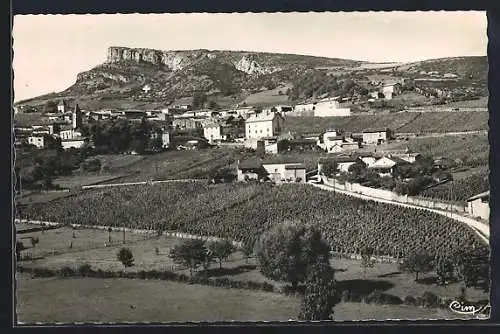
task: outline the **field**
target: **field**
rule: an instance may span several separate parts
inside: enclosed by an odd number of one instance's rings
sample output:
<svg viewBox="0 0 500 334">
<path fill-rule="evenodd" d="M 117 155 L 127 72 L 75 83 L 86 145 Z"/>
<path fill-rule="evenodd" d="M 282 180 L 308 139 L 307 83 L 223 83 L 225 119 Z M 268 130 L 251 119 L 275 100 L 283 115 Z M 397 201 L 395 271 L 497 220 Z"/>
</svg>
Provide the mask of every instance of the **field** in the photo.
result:
<svg viewBox="0 0 500 334">
<path fill-rule="evenodd" d="M 296 319 L 299 309 L 299 299 L 278 294 L 230 289 L 225 289 L 170 282 L 120 279 L 61 279 L 57 278 L 41 279 L 31 279 L 17 277 L 17 320 L 24 323 L 43 322 L 61 322 L 65 323 L 82 322 L 145 322 L 200 321 L 284 321 Z M 406 306 L 384 306 L 355 303 L 340 303 L 335 308 L 335 319 L 339 321 L 364 319 L 385 320 L 389 318 L 400 319 L 434 319 L 458 317 L 447 310 L 426 309 Z"/>
<path fill-rule="evenodd" d="M 478 173 L 465 178 L 456 180 L 428 189 L 423 192 L 423 195 L 439 199 L 448 200 L 451 196 L 453 200 L 464 202 L 469 198 L 473 196 L 489 190 L 490 186 L 488 178 L 488 173 L 484 172 L 485 173 Z"/>
<path fill-rule="evenodd" d="M 422 248 L 431 254 L 447 254 L 469 247 L 485 247 L 476 235 L 464 225 L 445 217 L 427 211 L 405 208 L 397 208 L 391 205 L 358 199 L 343 195 L 317 189 L 307 185 L 233 184 L 212 185 L 188 182 L 184 183 L 97 189 L 83 192 L 76 196 L 61 199 L 42 205 L 33 204 L 24 210 L 29 217 L 62 223 L 119 226 L 181 231 L 192 234 L 214 236 L 253 243 L 260 234 L 274 224 L 287 220 L 312 222 L 318 226 L 333 249 L 340 252 L 358 253 L 362 246 L 371 246 L 381 255 L 399 256 Z"/>
<path fill-rule="evenodd" d="M 488 112 L 467 112 L 463 112 L 443 113 L 444 112 L 408 113 L 387 113 L 375 115 L 363 115 L 343 117 L 288 117 L 285 122 L 286 131 L 295 131 L 300 133 L 309 132 L 320 132 L 332 128 L 338 128 L 350 132 L 359 132 L 369 128 L 388 128 L 397 133 L 432 133 L 455 132 L 481 130 L 488 130 Z"/>
<path fill-rule="evenodd" d="M 244 101 L 246 104 L 256 106 L 260 106 L 260 105 L 264 106 L 276 104 L 288 104 L 288 97 L 286 93 L 288 87 L 279 87 L 273 90 L 269 90 L 253 94 L 247 97 Z M 279 95 L 280 90 L 282 93 L 282 95 Z"/>
<path fill-rule="evenodd" d="M 126 268 L 117 260 L 116 255 L 119 249 L 125 246 L 121 244 L 122 236 L 119 232 L 112 232 L 112 240 L 116 242 L 110 246 L 102 247 L 108 236 L 107 232 L 91 230 L 77 230 L 77 239 L 72 239 L 71 229 L 63 227 L 55 230 L 25 234 L 19 236 L 32 236 L 40 238 L 40 244 L 29 250 L 39 257 L 45 257 L 32 261 L 21 261 L 22 265 L 28 267 L 32 266 L 56 269 L 68 266 L 76 270 L 78 266 L 85 263 L 90 265 L 94 269 L 134 272 L 154 270 L 161 271 L 175 271 L 189 276 L 189 270 L 175 265 L 169 256 L 170 249 L 182 242 L 182 239 L 171 237 L 151 237 L 146 240 L 135 234 L 127 233 L 125 247 L 130 248 L 134 256 L 134 267 Z M 435 285 L 435 273 L 421 274 L 421 280 L 417 283 L 411 275 L 400 272 L 397 264 L 391 263 L 378 263 L 375 267 L 368 269 L 364 278 L 360 261 L 348 259 L 333 258 L 330 263 L 336 270 L 335 276 L 339 282 L 339 289 L 354 291 L 361 295 L 367 295 L 377 289 L 404 299 L 408 295 L 413 296 L 420 294 L 424 291 L 428 291 L 442 297 L 453 298 L 459 295 L 461 285 L 457 283 L 451 284 L 446 287 Z M 209 270 L 209 276 L 216 277 L 224 277 L 243 281 L 266 282 L 281 288 L 284 283 L 271 281 L 263 276 L 257 268 L 257 262 L 253 259 L 247 259 L 239 252 L 234 252 L 228 260 L 223 261 L 221 270 L 218 263 L 212 264 Z M 487 295 L 481 290 L 470 288 L 466 292 L 469 300 L 477 300 L 486 299 Z M 74 248 L 70 251 L 67 246 L 70 241 L 74 242 Z M 52 248 L 58 251 L 58 255 L 51 255 Z M 158 248 L 158 254 L 154 251 Z"/>
<path fill-rule="evenodd" d="M 403 141 L 390 146 L 394 149 L 404 149 L 407 147 L 414 152 L 418 152 L 431 155 L 435 157 L 446 157 L 453 160 L 460 159 L 464 166 L 473 167 L 484 166 L 488 166 L 489 162 L 489 143 L 487 134 L 469 134 L 471 135 L 452 136 L 429 138 L 411 138 L 407 141 Z"/>
<path fill-rule="evenodd" d="M 114 168 L 114 172 L 118 174 L 127 175 L 118 181 L 103 182 L 105 183 L 145 181 L 152 179 L 187 179 L 191 178 L 198 179 L 206 179 L 209 172 L 224 167 L 233 166 L 238 157 L 244 157 L 238 150 L 229 148 L 222 148 L 218 149 L 209 149 L 194 151 L 167 151 L 152 155 L 145 156 L 140 160 L 132 164 Z"/>
</svg>

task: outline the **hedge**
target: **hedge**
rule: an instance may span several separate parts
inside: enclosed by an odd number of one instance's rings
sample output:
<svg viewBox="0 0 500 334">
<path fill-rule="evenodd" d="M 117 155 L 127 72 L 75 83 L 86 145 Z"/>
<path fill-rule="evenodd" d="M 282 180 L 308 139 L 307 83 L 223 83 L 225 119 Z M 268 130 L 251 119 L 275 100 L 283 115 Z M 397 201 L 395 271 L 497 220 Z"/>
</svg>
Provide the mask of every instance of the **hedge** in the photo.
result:
<svg viewBox="0 0 500 334">
<path fill-rule="evenodd" d="M 76 271 L 67 265 L 56 270 L 47 268 L 34 267 L 34 268 L 19 266 L 17 268 L 17 272 L 31 274 L 34 278 L 49 277 L 83 277 L 106 278 L 150 279 L 164 280 L 195 284 L 207 285 L 215 287 L 244 289 L 251 290 L 259 290 L 269 292 L 275 292 L 275 286 L 266 282 L 242 281 L 234 280 L 227 278 L 208 278 L 201 276 L 196 276 L 190 277 L 184 274 L 180 274 L 169 271 L 159 271 L 155 270 L 147 271 L 142 270 L 138 272 L 112 271 L 99 269 L 94 270 L 87 264 L 81 264 Z"/>
</svg>

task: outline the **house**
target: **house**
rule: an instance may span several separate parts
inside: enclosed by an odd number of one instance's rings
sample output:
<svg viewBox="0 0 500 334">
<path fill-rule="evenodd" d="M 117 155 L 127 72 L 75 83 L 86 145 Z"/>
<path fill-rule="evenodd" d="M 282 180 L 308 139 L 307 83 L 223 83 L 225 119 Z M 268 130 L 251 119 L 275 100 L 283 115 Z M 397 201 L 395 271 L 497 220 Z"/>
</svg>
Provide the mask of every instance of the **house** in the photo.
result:
<svg viewBox="0 0 500 334">
<path fill-rule="evenodd" d="M 396 166 L 401 165 L 409 164 L 410 163 L 406 161 L 397 157 L 391 157 L 383 157 L 375 161 L 375 162 L 368 166 L 368 168 L 373 170 L 377 172 L 381 177 L 386 176 L 391 176 Z"/>
<path fill-rule="evenodd" d="M 270 179 L 275 182 L 293 181 L 294 182 L 306 182 L 306 168 L 304 164 L 298 162 L 294 163 L 281 163 L 267 162 L 263 162 L 263 167 L 267 172 Z"/>
<path fill-rule="evenodd" d="M 77 149 L 82 147 L 85 143 L 86 139 L 85 137 L 75 137 L 73 138 L 65 139 L 61 139 L 61 145 L 63 149 L 77 148 Z"/>
<path fill-rule="evenodd" d="M 168 131 L 167 132 L 165 128 L 163 128 L 160 130 L 152 131 L 149 136 L 151 140 L 152 139 L 155 139 L 161 137 L 162 143 L 162 147 L 164 148 L 168 148 L 170 144 L 170 135 Z"/>
<path fill-rule="evenodd" d="M 245 129 L 246 139 L 258 139 L 266 137 L 271 137 L 279 135 L 283 129 L 284 119 L 280 113 L 275 113 L 268 111 L 257 114 L 252 114 L 245 122 Z"/>
<path fill-rule="evenodd" d="M 202 121 L 203 119 L 199 118 L 189 117 L 177 117 L 179 118 L 174 118 L 172 121 L 172 125 L 174 129 L 180 130 L 184 130 L 195 129 L 203 128 Z"/>
<path fill-rule="evenodd" d="M 215 121 L 209 121 L 204 123 L 203 126 L 204 137 L 211 143 L 218 141 L 224 140 L 227 138 L 226 137 L 223 133 L 223 128 L 221 124 L 219 122 Z"/>
<path fill-rule="evenodd" d="M 265 175 L 271 180 L 278 183 L 287 181 L 298 182 L 305 182 L 306 178 L 306 168 L 301 162 L 265 161 L 246 160 L 248 161 L 238 162 L 238 181 L 243 181 L 246 179 L 257 179 L 261 178 Z"/>
<path fill-rule="evenodd" d="M 384 94 L 384 98 L 387 100 L 392 100 L 392 97 L 396 95 L 400 95 L 402 90 L 402 85 L 398 82 L 386 82 L 382 88 L 382 89 L 381 93 Z"/>
<path fill-rule="evenodd" d="M 142 91 L 147 94 L 151 90 L 151 86 L 147 84 L 146 85 L 142 87 Z"/>
<path fill-rule="evenodd" d="M 459 77 L 455 74 L 451 73 L 445 73 L 443 76 L 443 78 L 452 79 Z"/>
<path fill-rule="evenodd" d="M 322 144 L 320 139 L 318 146 L 322 147 L 325 151 L 330 152 L 332 152 L 334 147 L 342 148 L 341 147 L 341 146 L 344 141 L 344 136 L 340 135 L 341 134 L 336 131 L 326 131 L 323 135 L 323 140 Z"/>
<path fill-rule="evenodd" d="M 67 109 L 68 109 L 68 105 L 66 101 L 64 100 L 60 100 L 59 104 L 57 106 L 57 111 L 60 113 L 66 113 Z"/>
<path fill-rule="evenodd" d="M 468 207 L 468 213 L 475 217 L 479 217 L 484 220 L 489 221 L 490 210 L 489 205 L 489 198 L 491 192 L 487 191 L 469 198 L 467 201 Z"/>
<path fill-rule="evenodd" d="M 193 105 L 193 98 L 191 97 L 184 97 L 179 99 L 178 99 L 171 104 L 169 108 L 183 110 L 191 110 Z"/>
<path fill-rule="evenodd" d="M 339 102 L 335 99 L 326 99 L 315 103 L 314 108 L 313 107 L 315 117 L 323 117 L 346 116 L 350 116 L 351 114 L 350 108 L 341 108 Z"/>
<path fill-rule="evenodd" d="M 44 148 L 46 144 L 47 134 L 35 134 L 28 137 L 28 144 L 33 145 L 40 149 L 42 149 Z"/>
<path fill-rule="evenodd" d="M 383 143 L 388 142 L 391 138 L 391 133 L 390 129 L 386 128 L 388 129 L 367 129 L 362 132 L 362 139 L 363 143 L 368 144 L 374 144 L 379 145 Z"/>
<path fill-rule="evenodd" d="M 337 167 L 340 172 L 344 172 L 347 173 L 349 169 L 350 166 L 356 163 L 359 159 L 359 157 L 355 156 L 339 156 L 333 159 L 337 162 Z"/>
</svg>

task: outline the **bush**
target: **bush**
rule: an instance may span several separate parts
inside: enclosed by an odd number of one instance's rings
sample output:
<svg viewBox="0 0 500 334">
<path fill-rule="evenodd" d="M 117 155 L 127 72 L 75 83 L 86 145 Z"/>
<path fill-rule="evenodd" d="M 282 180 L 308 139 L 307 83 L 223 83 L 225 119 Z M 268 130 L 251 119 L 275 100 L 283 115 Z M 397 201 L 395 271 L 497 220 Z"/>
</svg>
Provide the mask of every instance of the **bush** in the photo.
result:
<svg viewBox="0 0 500 334">
<path fill-rule="evenodd" d="M 417 306 L 417 299 L 412 296 L 406 296 L 404 299 L 404 304 L 407 305 L 413 306 Z"/>
<path fill-rule="evenodd" d="M 439 306 L 439 297 L 433 293 L 427 291 L 425 292 L 424 292 L 420 299 L 421 303 L 421 306 L 428 308 L 435 308 Z"/>
<path fill-rule="evenodd" d="M 126 267 L 130 267 L 133 266 L 134 258 L 133 260 L 133 255 L 131 250 L 127 248 L 121 248 L 117 255 L 118 260 Z"/>
<path fill-rule="evenodd" d="M 77 272 L 80 276 L 85 277 L 89 276 L 89 275 L 92 271 L 91 266 L 88 264 L 83 264 L 79 266 Z"/>
<path fill-rule="evenodd" d="M 348 290 L 344 290 L 343 292 L 342 290 L 341 297 L 341 301 L 344 302 L 349 302 L 350 300 L 350 292 Z"/>
<path fill-rule="evenodd" d="M 61 268 L 57 272 L 60 277 L 71 277 L 75 275 L 75 271 L 71 268 L 67 266 L 65 266 Z"/>
</svg>

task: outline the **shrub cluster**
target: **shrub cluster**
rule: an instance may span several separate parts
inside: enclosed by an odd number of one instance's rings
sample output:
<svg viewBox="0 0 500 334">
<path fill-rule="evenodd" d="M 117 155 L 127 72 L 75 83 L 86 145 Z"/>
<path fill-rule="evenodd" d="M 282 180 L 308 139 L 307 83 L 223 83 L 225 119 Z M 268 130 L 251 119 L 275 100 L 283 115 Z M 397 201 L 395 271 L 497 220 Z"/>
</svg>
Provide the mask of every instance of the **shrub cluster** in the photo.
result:
<svg viewBox="0 0 500 334">
<path fill-rule="evenodd" d="M 93 270 L 89 264 L 82 264 L 76 270 L 67 266 L 62 267 L 56 270 L 55 269 L 36 267 L 33 268 L 29 267 L 17 266 L 17 272 L 31 274 L 34 278 L 55 277 L 61 277 L 65 278 L 74 277 L 114 278 L 143 279 L 154 279 L 204 285 L 215 287 L 265 291 L 266 292 L 275 292 L 275 286 L 266 282 L 242 281 L 234 280 L 227 278 L 208 278 L 201 276 L 193 276 L 191 279 L 188 275 L 167 271 L 159 271 L 155 270 L 147 271 L 142 270 L 137 272 L 113 271 L 99 269 Z"/>
</svg>

